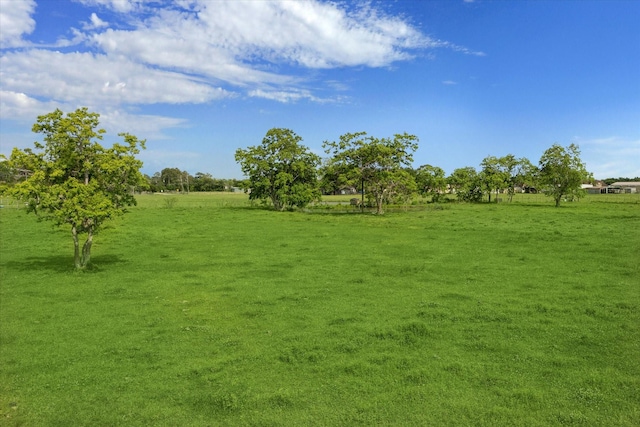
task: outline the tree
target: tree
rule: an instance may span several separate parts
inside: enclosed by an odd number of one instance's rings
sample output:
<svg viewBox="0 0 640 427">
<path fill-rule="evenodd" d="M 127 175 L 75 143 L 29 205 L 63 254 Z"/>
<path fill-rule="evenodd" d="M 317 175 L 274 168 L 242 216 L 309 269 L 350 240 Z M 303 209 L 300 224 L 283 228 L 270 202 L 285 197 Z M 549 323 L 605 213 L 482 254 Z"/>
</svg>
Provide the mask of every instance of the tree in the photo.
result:
<svg viewBox="0 0 640 427">
<path fill-rule="evenodd" d="M 488 156 L 482 160 L 481 165 L 482 169 L 479 176 L 483 190 L 486 190 L 488 194 L 488 201 L 491 202 L 491 193 L 495 191 L 496 195 L 496 203 L 497 201 L 497 195 L 499 191 L 507 186 L 507 175 L 503 167 L 502 158 L 498 158 L 494 156 Z"/>
<path fill-rule="evenodd" d="M 186 181 L 184 177 L 185 172 L 184 172 L 177 168 L 164 168 L 160 173 L 160 179 L 162 183 L 164 189 L 168 191 L 185 191 L 185 185 Z"/>
<path fill-rule="evenodd" d="M 539 162 L 538 182 L 542 186 L 542 190 L 549 196 L 554 198 L 556 207 L 558 207 L 563 197 L 570 196 L 573 198 L 579 198 L 585 193 L 581 188 L 581 184 L 592 179 L 591 175 L 586 169 L 585 165 L 580 158 L 580 151 L 578 145 L 572 144 L 567 147 L 563 147 L 558 144 L 555 144 L 544 152 Z"/>
<path fill-rule="evenodd" d="M 15 171 L 14 171 L 5 155 L 0 154 L 0 190 L 5 185 L 13 183 L 15 180 Z"/>
<path fill-rule="evenodd" d="M 263 140 L 261 145 L 248 147 L 246 150 L 238 149 L 235 154 L 235 159 L 241 166 L 242 171 L 248 178 L 248 185 L 246 189 L 251 200 L 270 200 L 276 210 L 282 211 L 294 207 L 303 207 L 320 197 L 316 169 L 320 162 L 320 157 L 310 152 L 308 148 L 299 144 L 303 139 L 290 129 L 278 128 L 272 128 L 267 133 Z"/>
<path fill-rule="evenodd" d="M 357 186 L 361 187 L 375 201 L 376 213 L 383 214 L 383 204 L 398 196 L 399 192 L 415 191 L 415 183 L 411 175 L 402 166 L 410 166 L 413 159 L 413 153 L 417 148 L 418 137 L 406 133 L 402 134 L 396 134 L 393 139 L 389 138 L 377 138 L 367 135 L 365 131 L 356 133 L 348 133 L 341 136 L 338 142 L 324 142 L 325 153 L 332 154 L 331 163 L 345 172 L 350 180 Z"/>
<path fill-rule="evenodd" d="M 481 182 L 482 190 L 487 192 L 489 202 L 491 202 L 491 194 L 495 193 L 497 202 L 497 194 L 502 191 L 506 190 L 509 202 L 511 202 L 517 185 L 522 185 L 531 184 L 536 167 L 532 165 L 528 159 L 524 158 L 517 159 L 512 153 L 502 157 L 488 156 L 481 162 L 482 169 L 479 176 Z"/>
<path fill-rule="evenodd" d="M 427 164 L 419 167 L 415 172 L 415 178 L 418 190 L 419 193 L 424 196 L 431 196 L 431 200 L 434 202 L 438 202 L 443 195 L 447 184 L 444 170 L 439 167 Z"/>
<path fill-rule="evenodd" d="M 332 163 L 330 159 L 326 159 L 323 163 L 319 170 L 320 180 L 319 184 L 321 192 L 324 194 L 339 194 L 340 191 L 349 186 L 354 187 L 350 181 L 344 168 Z"/>
<path fill-rule="evenodd" d="M 509 154 L 499 159 L 499 164 L 504 174 L 509 200 L 511 202 L 515 193 L 515 187 L 519 185 L 523 187 L 531 184 L 533 181 L 536 169 L 534 165 L 526 158 L 517 159 L 514 155 Z"/>
<path fill-rule="evenodd" d="M 136 203 L 133 193 L 135 188 L 145 184 L 144 176 L 139 172 L 143 163 L 135 158 L 146 142 L 126 133 L 119 134 L 124 140 L 123 144 L 116 143 L 110 148 L 103 148 L 96 140 L 102 140 L 105 131 L 97 128 L 99 124 L 99 114 L 90 112 L 85 107 L 65 115 L 58 109 L 51 113 L 39 117 L 31 130 L 44 135 L 44 143 L 35 142 L 35 151 L 28 148 L 24 150 L 14 149 L 11 156 L 11 163 L 14 167 L 30 171 L 30 175 L 12 188 L 11 195 L 27 203 L 27 212 L 32 212 L 41 218 L 52 221 L 59 226 L 70 226 L 74 244 L 74 266 L 80 270 L 89 264 L 93 238 L 105 221 L 126 212 L 126 207 Z M 80 235 L 87 235 L 84 243 L 80 249 Z"/>
<path fill-rule="evenodd" d="M 194 191 L 202 192 L 221 191 L 225 191 L 225 184 L 224 180 L 212 178 L 214 177 L 208 173 L 197 172 L 192 180 L 193 186 Z"/>
<path fill-rule="evenodd" d="M 473 202 L 481 202 L 483 194 L 481 178 L 475 168 L 472 167 L 456 168 L 451 175 L 447 179 L 447 180 L 452 192 L 455 192 L 458 201 Z"/>
</svg>

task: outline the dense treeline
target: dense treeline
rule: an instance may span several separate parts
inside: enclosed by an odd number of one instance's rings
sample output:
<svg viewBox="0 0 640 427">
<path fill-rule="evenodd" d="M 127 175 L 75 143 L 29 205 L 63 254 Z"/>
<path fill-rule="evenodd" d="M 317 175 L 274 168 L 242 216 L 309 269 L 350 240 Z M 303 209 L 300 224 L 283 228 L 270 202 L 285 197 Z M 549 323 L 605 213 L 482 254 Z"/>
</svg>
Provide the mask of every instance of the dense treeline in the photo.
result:
<svg viewBox="0 0 640 427">
<path fill-rule="evenodd" d="M 153 192 L 214 192 L 231 191 L 242 187 L 242 180 L 234 179 L 225 179 L 215 178 L 209 173 L 198 172 L 194 175 L 190 175 L 187 171 L 182 171 L 177 168 L 166 168 L 161 171 L 156 173 L 151 176 L 145 175 L 148 187 L 147 190 Z"/>
<path fill-rule="evenodd" d="M 267 203 L 280 210 L 302 207 L 320 198 L 320 194 L 360 194 L 361 198 L 351 200 L 355 204 L 367 204 L 375 207 L 378 214 L 383 213 L 383 206 L 391 204 L 405 204 L 417 194 L 428 197 L 433 201 L 450 200 L 445 194 L 453 194 L 460 201 L 466 202 L 497 201 L 497 194 L 505 194 L 510 202 L 516 192 L 541 192 L 553 198 L 557 207 L 561 200 L 573 200 L 583 196 L 582 184 L 593 182 L 593 178 L 580 158 L 579 146 L 572 144 L 566 147 L 555 144 L 544 152 L 537 166 L 527 159 L 508 154 L 502 157 L 490 156 L 483 159 L 479 169 L 470 166 L 456 169 L 448 177 L 442 168 L 426 164 L 413 169 L 413 153 L 418 149 L 418 137 L 404 133 L 385 138 L 377 138 L 362 132 L 343 134 L 338 141 L 325 141 L 322 146 L 329 157 L 322 159 L 300 143 L 303 139 L 290 129 L 272 128 L 259 145 L 237 150 L 235 157 L 247 179 L 243 184 L 252 199 Z"/>
</svg>

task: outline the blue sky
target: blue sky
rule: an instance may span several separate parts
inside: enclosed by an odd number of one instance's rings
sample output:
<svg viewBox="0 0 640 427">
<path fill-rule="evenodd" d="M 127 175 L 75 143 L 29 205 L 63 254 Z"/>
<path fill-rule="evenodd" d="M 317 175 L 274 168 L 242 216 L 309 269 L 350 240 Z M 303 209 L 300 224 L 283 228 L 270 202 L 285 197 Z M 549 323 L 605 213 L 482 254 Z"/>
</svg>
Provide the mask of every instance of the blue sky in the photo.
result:
<svg viewBox="0 0 640 427">
<path fill-rule="evenodd" d="M 0 0 L 0 153 L 8 155 L 13 147 L 27 148 L 39 137 L 29 131 L 37 116 L 58 108 L 68 112 L 84 105 L 101 114 L 101 123 L 111 137 L 124 130 L 147 140 L 147 149 L 141 155 L 145 173 L 151 174 L 169 166 L 222 178 L 241 178 L 241 172 L 233 157 L 236 149 L 259 144 L 270 127 L 292 128 L 315 153 L 322 154 L 322 141 L 337 140 L 342 133 L 364 131 L 381 138 L 408 131 L 421 139 L 413 166 L 428 164 L 442 167 L 449 175 L 457 167 L 478 166 L 484 157 L 511 154 L 537 162 L 544 151 L 554 143 L 579 145 L 588 169 L 598 178 L 640 175 L 640 1 L 540 1 L 485 1 L 481 0 L 330 2 L 319 1 L 127 0 Z"/>
</svg>

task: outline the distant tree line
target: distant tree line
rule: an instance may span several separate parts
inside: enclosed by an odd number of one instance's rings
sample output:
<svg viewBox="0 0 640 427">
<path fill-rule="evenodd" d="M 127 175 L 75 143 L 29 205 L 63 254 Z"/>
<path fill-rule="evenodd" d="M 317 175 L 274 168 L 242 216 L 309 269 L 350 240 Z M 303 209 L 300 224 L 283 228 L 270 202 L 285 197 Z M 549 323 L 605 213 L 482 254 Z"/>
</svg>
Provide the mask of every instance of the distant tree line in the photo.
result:
<svg viewBox="0 0 640 427">
<path fill-rule="evenodd" d="M 144 175 L 147 182 L 147 190 L 153 192 L 181 192 L 185 193 L 194 192 L 214 192 L 233 191 L 234 188 L 241 188 L 244 181 L 236 179 L 226 179 L 214 178 L 210 173 L 197 172 L 194 176 L 177 168 L 164 168 L 162 171 L 154 173 L 152 176 Z"/>
<path fill-rule="evenodd" d="M 553 198 L 557 207 L 562 200 L 575 200 L 585 194 L 580 185 L 594 181 L 580 157 L 579 147 L 574 144 L 564 147 L 556 143 L 545 151 L 536 166 L 526 158 L 518 158 L 511 153 L 501 157 L 488 156 L 481 161 L 479 169 L 469 166 L 455 169 L 448 177 L 442 168 L 427 164 L 412 169 L 413 153 L 418 149 L 418 137 L 407 134 L 397 134 L 390 138 L 376 138 L 364 132 L 343 134 L 338 141 L 325 141 L 323 146 L 328 157 L 323 159 L 301 144 L 302 138 L 289 129 L 272 128 L 259 145 L 237 150 L 235 157 L 247 179 L 242 183 L 251 199 L 270 203 L 277 211 L 305 206 L 320 199 L 322 194 L 359 194 L 361 198 L 352 200 L 357 205 L 370 204 L 381 215 L 386 205 L 406 203 L 417 194 L 428 197 L 434 202 L 449 201 L 448 193 L 461 202 L 498 201 L 497 194 L 504 194 L 508 202 L 516 192 L 541 192 Z"/>
<path fill-rule="evenodd" d="M 640 177 L 636 177 L 632 178 L 628 177 L 621 177 L 617 178 L 607 178 L 601 181 L 606 185 L 610 185 L 617 182 L 640 182 Z"/>
</svg>

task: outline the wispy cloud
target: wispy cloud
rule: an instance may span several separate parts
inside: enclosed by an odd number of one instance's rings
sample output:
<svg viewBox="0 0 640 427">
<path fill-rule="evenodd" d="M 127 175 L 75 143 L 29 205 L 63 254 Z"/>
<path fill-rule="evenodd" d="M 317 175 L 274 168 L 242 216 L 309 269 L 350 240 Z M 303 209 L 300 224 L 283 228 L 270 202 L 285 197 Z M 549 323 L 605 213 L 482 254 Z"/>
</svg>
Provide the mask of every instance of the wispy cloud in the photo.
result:
<svg viewBox="0 0 640 427">
<path fill-rule="evenodd" d="M 92 13 L 90 17 L 90 22 L 87 22 L 83 23 L 83 29 L 86 30 L 94 30 L 107 27 L 109 26 L 109 24 L 98 17 L 96 13 Z"/>
<path fill-rule="evenodd" d="M 631 139 L 614 136 L 611 137 L 587 139 L 578 137 L 574 138 L 573 142 L 579 145 L 582 152 L 582 159 L 586 164 L 589 171 L 593 173 L 596 178 L 602 179 L 610 177 L 617 177 L 621 176 L 634 177 L 640 176 L 640 139 Z"/>
<path fill-rule="evenodd" d="M 159 3 L 159 0 L 73 0 L 79 3 L 89 6 L 102 6 L 107 7 L 115 11 L 123 13 L 128 13 L 137 10 L 145 3 Z"/>
</svg>

